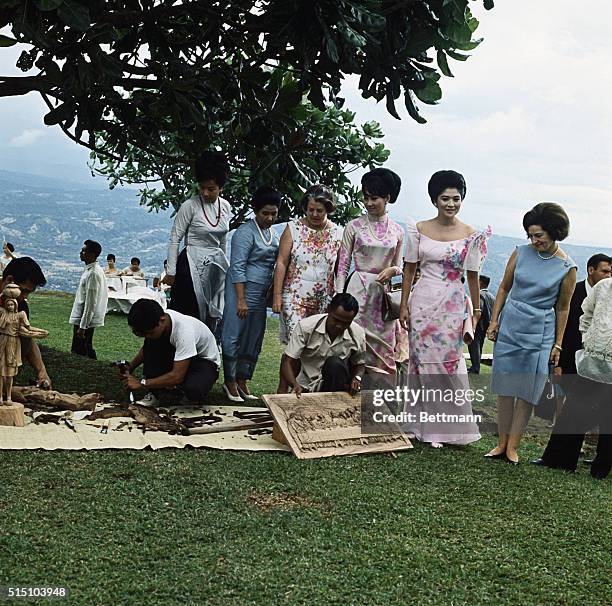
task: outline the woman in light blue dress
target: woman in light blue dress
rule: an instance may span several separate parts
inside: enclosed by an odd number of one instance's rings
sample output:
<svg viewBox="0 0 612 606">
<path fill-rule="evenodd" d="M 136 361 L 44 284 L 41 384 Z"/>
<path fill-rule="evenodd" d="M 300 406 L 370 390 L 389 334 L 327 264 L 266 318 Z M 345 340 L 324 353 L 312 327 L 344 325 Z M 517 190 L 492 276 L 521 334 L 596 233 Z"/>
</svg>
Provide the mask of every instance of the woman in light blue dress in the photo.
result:
<svg viewBox="0 0 612 606">
<path fill-rule="evenodd" d="M 252 378 L 260 354 L 265 331 L 267 315 L 266 294 L 272 282 L 279 244 L 278 236 L 272 227 L 277 218 L 282 196 L 272 188 L 264 186 L 259 188 L 253 196 L 252 205 L 255 217 L 239 227 L 232 236 L 230 266 L 226 277 L 222 337 L 222 346 L 224 373 L 223 391 L 231 401 L 241 402 L 245 399 L 257 399 L 250 392 L 247 382 Z"/>
<path fill-rule="evenodd" d="M 557 243 L 566 238 L 569 232 L 569 220 L 562 207 L 554 203 L 539 203 L 523 217 L 523 225 L 531 244 L 516 247 L 509 260 L 495 302 L 487 335 L 491 340 L 495 341 L 491 390 L 498 395 L 498 417 L 499 445 L 485 456 L 491 458 L 505 458 L 516 465 L 519 459 L 517 451 L 523 433 L 543 391 L 550 364 L 557 367 L 569 310 L 569 306 L 576 280 L 576 265 Z"/>
</svg>

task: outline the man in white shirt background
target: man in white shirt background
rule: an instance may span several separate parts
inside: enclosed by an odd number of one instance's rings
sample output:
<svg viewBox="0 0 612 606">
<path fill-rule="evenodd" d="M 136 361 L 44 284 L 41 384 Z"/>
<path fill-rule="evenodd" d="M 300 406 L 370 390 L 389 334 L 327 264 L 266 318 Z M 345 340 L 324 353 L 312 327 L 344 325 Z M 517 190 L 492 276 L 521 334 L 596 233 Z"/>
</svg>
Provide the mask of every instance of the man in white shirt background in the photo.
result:
<svg viewBox="0 0 612 606">
<path fill-rule="evenodd" d="M 564 376 L 563 387 L 567 394 L 566 403 L 557 420 L 547 446 L 541 458 L 531 462 L 537 465 L 561 469 L 571 472 L 575 472 L 586 432 L 598 426 L 599 434 L 595 457 L 591 464 L 591 475 L 598 479 L 605 479 L 612 468 L 612 278 L 604 278 L 592 286 L 582 304 L 583 313 L 579 320 L 579 329 L 582 334 L 583 348 L 578 350 L 575 355 L 576 373 Z"/>
<path fill-rule="evenodd" d="M 217 343 L 210 329 L 199 320 L 172 310 L 164 311 L 157 301 L 146 299 L 139 299 L 132 306 L 128 315 L 128 323 L 135 335 L 144 337 L 144 342 L 139 352 L 129 364 L 127 369 L 120 369 L 124 385 L 130 392 L 144 388 L 148 393 L 137 403 L 154 407 L 159 403 L 155 391 L 181 386 L 187 399 L 192 404 L 200 404 L 208 394 L 219 376 L 220 358 Z M 143 379 L 136 378 L 130 373 L 143 364 Z"/>
<path fill-rule="evenodd" d="M 107 285 L 104 271 L 97 261 L 102 249 L 100 243 L 86 239 L 80 253 L 80 260 L 85 263 L 85 268 L 82 274 L 77 288 L 69 322 L 73 327 L 72 353 L 88 357 L 92 359 L 97 359 L 93 344 L 94 329 L 104 325 L 108 298 Z"/>
</svg>

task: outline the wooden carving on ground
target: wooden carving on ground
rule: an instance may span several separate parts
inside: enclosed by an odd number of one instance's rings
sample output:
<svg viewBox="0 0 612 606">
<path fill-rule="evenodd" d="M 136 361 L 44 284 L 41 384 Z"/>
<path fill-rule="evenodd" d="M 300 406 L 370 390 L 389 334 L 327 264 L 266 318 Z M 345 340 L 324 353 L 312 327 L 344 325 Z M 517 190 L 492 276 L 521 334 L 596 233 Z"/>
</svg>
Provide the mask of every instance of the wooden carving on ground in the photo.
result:
<svg viewBox="0 0 612 606">
<path fill-rule="evenodd" d="M 21 337 L 38 338 L 44 338 L 48 336 L 47 330 L 35 328 L 30 325 L 26 313 L 18 311 L 18 298 L 22 292 L 16 284 L 9 284 L 2 292 L 2 306 L 0 306 L 0 425 L 7 425 L 23 427 L 25 423 L 23 404 L 12 402 L 13 380 L 22 364 L 21 353 Z"/>
<path fill-rule="evenodd" d="M 54 390 L 46 390 L 33 386 L 15 386 L 13 389 L 13 400 L 22 404 L 33 403 L 42 405 L 46 407 L 72 411 L 83 410 L 95 410 L 96 404 L 102 401 L 101 394 L 93 393 L 83 395 L 62 393 Z"/>
<path fill-rule="evenodd" d="M 412 448 L 411 444 L 396 424 L 387 423 L 380 432 L 368 430 L 368 434 L 362 431 L 362 417 L 361 396 L 353 397 L 343 391 L 330 393 L 303 393 L 299 399 L 293 394 L 284 394 L 264 395 L 263 399 L 266 403 L 292 451 L 298 458 L 305 459 L 342 455 L 392 451 Z M 389 413 L 388 409 L 384 408 L 383 413 Z"/>
</svg>

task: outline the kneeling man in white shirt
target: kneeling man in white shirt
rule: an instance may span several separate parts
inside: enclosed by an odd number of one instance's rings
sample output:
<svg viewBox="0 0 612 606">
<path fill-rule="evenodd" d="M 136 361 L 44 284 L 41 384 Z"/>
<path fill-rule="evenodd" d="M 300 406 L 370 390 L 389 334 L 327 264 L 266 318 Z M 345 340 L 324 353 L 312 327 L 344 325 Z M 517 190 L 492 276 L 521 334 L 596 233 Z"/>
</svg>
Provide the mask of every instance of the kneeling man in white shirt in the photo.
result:
<svg viewBox="0 0 612 606">
<path fill-rule="evenodd" d="M 215 339 L 209 328 L 199 320 L 172 310 L 164 311 L 157 301 L 139 298 L 132 306 L 128 315 L 128 323 L 133 333 L 144 338 L 143 346 L 131 362 L 123 377 L 124 386 L 131 392 L 144 387 L 148 393 L 137 403 L 154 407 L 158 402 L 154 391 L 181 386 L 187 399 L 193 404 L 200 404 L 205 398 L 218 378 L 220 363 L 219 350 Z M 143 380 L 137 379 L 130 373 L 143 364 Z"/>
</svg>

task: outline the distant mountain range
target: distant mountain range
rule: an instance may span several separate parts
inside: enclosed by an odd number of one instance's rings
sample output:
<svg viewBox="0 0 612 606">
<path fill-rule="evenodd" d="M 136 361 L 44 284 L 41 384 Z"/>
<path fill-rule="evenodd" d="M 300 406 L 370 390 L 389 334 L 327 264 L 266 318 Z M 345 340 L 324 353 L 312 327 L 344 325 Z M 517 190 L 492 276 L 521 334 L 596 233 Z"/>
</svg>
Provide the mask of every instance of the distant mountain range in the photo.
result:
<svg viewBox="0 0 612 606">
<path fill-rule="evenodd" d="M 151 277 L 159 274 L 166 256 L 168 239 L 173 220 L 169 211 L 154 213 L 139 205 L 137 190 L 123 188 L 107 189 L 103 180 L 93 182 L 91 188 L 80 184 L 38 176 L 0 170 L 0 237 L 15 244 L 17 254 L 31 256 L 39 262 L 48 280 L 47 289 L 74 291 L 83 266 L 79 259 L 79 252 L 85 239 L 98 240 L 103 246 L 103 259 L 109 253 L 115 254 L 119 268 L 127 266 L 132 256 L 140 257 L 145 272 Z M 526 243 L 524 239 L 493 235 L 489 241 L 489 251 L 481 273 L 491 276 L 492 288 L 496 289 L 502 277 L 507 259 L 516 245 Z M 579 279 L 584 279 L 587 258 L 598 252 L 612 253 L 612 249 L 601 249 L 563 244 L 564 248 L 579 265 Z"/>
</svg>

